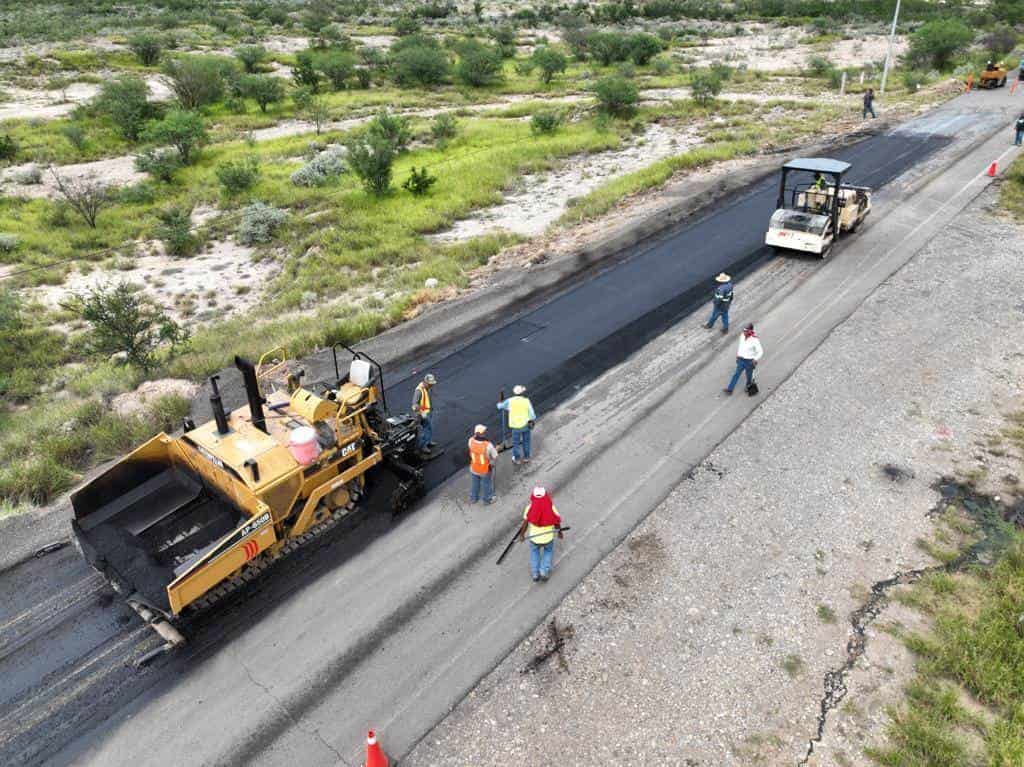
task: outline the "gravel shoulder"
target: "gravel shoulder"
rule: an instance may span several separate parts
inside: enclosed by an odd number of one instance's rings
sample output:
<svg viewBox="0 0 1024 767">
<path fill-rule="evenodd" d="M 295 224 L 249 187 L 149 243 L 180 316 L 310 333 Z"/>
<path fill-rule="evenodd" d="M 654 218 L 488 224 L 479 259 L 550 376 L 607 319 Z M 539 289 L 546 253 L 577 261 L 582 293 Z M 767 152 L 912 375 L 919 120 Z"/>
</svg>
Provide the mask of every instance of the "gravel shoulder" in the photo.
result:
<svg viewBox="0 0 1024 767">
<path fill-rule="evenodd" d="M 798 764 L 817 728 L 824 675 L 845 662 L 850 613 L 862 604 L 871 585 L 899 571 L 932 563 L 916 542 L 930 533 L 937 477 L 979 460 L 975 444 L 1001 425 L 1004 414 L 1019 406 L 1024 347 L 1015 337 L 1024 279 L 1018 268 L 1024 245 L 1018 225 L 990 215 L 996 199 L 991 188 L 881 287 L 608 557 L 603 560 L 545 621 L 403 760 L 403 765 L 612 765 L 643 762 L 670 765 Z M 874 684 L 869 674 L 891 677 L 909 665 L 888 660 L 894 654 L 869 627 L 868 652 L 855 669 L 839 738 L 830 719 L 813 764 L 869 764 L 856 743 L 843 735 L 857 729 L 880 733 L 886 694 L 900 683 Z M 563 643 L 554 653 L 552 623 Z M 525 568 L 521 551 L 511 566 Z"/>
</svg>

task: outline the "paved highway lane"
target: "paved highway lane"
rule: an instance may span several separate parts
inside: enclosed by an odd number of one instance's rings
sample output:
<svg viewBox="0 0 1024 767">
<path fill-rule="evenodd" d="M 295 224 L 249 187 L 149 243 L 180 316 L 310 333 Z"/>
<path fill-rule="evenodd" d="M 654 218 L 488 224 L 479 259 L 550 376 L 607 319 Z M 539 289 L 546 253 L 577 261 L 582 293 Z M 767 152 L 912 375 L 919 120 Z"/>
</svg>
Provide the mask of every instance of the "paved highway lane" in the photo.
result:
<svg viewBox="0 0 1024 767">
<path fill-rule="evenodd" d="M 3 690 L 5 737 L 0 743 L 0 761 L 16 755 L 23 764 L 38 761 L 66 746 L 76 728 L 82 737 L 55 758 L 55 763 L 156 763 L 189 745 L 187 764 L 265 762 L 298 755 L 309 765 L 335 760 L 331 722 L 295 724 L 343 689 L 353 717 L 361 706 L 384 706 L 398 694 L 417 697 L 422 675 L 380 690 L 380 676 L 353 676 L 362 664 L 413 672 L 429 653 L 381 653 L 385 642 L 417 632 L 416 622 L 425 614 L 454 604 L 469 623 L 476 619 L 472 606 L 480 596 L 451 585 L 469 558 L 490 557 L 491 545 L 506 534 L 501 526 L 481 532 L 471 545 L 438 529 L 428 507 L 393 523 L 386 515 L 369 513 L 352 520 L 354 534 L 330 541 L 258 589 L 235 600 L 223 614 L 195 625 L 190 648 L 144 672 L 125 675 L 122 663 L 98 650 L 124 643 L 130 627 L 43 675 L 20 672 Z M 388 396 L 393 409 L 407 408 L 416 379 L 428 369 L 438 374 L 436 435 L 449 452 L 429 466 L 430 485 L 435 487 L 464 466 L 462 446 L 474 422 L 498 423 L 494 402 L 500 389 L 526 383 L 540 412 L 547 412 L 700 305 L 703 312 L 712 276 L 722 269 L 737 271 L 769 257 L 761 245 L 768 217 L 774 208 L 776 179 L 769 179 L 723 200 L 708 214 L 658 238 L 541 305 L 533 307 L 456 351 L 388 372 Z M 835 154 L 855 164 L 849 181 L 880 187 L 921 162 L 959 135 L 985 126 L 1001 116 L 981 118 L 970 109 L 946 109 L 909 128 L 869 139 Z M 44 642 L 42 656 L 54 658 L 53 632 L 19 648 L 19 664 Z M 476 657 L 465 669 L 470 682 L 487 670 Z M 110 626 L 109 607 L 95 606 L 92 621 Z M 77 670 L 83 657 L 90 663 L 87 684 Z M 139 638 L 126 655 L 139 655 L 148 646 Z M 303 629 L 314 614 L 332 623 Z M 449 647 L 460 631 L 453 630 L 437 647 Z M 309 364 L 310 378 L 319 377 L 321 364 Z M 90 615 L 75 615 L 75 632 Z M 134 738 L 137 727 L 149 728 L 145 737 Z M 0 676 L 9 660 L 0 655 Z M 94 732 L 87 728 L 109 716 Z"/>
</svg>

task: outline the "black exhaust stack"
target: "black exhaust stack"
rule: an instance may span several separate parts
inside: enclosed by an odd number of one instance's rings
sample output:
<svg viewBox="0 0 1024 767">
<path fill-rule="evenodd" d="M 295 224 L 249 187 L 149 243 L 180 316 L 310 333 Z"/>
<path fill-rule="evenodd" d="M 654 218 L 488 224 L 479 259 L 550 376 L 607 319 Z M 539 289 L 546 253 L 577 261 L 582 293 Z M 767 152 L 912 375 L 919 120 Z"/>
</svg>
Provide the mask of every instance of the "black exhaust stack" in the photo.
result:
<svg viewBox="0 0 1024 767">
<path fill-rule="evenodd" d="M 215 375 L 210 377 L 210 381 L 212 392 L 210 399 L 210 403 L 219 436 L 229 433 L 229 428 L 226 415 L 218 386 L 219 376 Z"/>
<path fill-rule="evenodd" d="M 267 433 L 267 429 L 263 406 L 264 400 L 260 393 L 256 373 L 253 363 L 239 356 L 235 356 L 235 365 L 242 373 L 248 399 L 252 422 L 255 427 Z"/>
</svg>

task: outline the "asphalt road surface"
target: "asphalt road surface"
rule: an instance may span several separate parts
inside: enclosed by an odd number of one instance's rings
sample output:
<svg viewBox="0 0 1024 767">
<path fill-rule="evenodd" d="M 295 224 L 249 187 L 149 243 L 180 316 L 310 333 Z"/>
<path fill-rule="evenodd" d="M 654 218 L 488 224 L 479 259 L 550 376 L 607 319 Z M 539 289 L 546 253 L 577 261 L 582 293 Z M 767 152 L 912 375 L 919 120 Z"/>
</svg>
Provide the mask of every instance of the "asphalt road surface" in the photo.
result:
<svg viewBox="0 0 1024 767">
<path fill-rule="evenodd" d="M 447 701 L 490 669 L 494 661 L 467 660 L 458 690 L 423 689 L 423 677 L 384 690 L 351 673 L 357 667 L 414 669 L 445 643 L 440 636 L 415 634 L 423 614 L 450 609 L 452 626 L 475 619 L 469 605 L 481 596 L 453 584 L 459 571 L 490 555 L 504 531 L 499 529 L 479 546 L 465 547 L 413 511 L 397 520 L 371 506 L 348 519 L 343 527 L 271 571 L 270 576 L 185 628 L 191 642 L 185 649 L 138 670 L 132 662 L 160 643 L 69 548 L 0 573 L 0 763 L 162 764 L 171 759 L 181 764 L 349 764 L 352 744 L 349 731 L 334 735 L 333 714 L 371 723 L 372 715 L 424 697 Z M 775 202 L 776 180 L 770 179 L 718 203 L 711 212 L 668 233 L 567 290 L 498 326 L 468 345 L 388 373 L 388 398 L 393 409 L 407 408 L 415 382 L 428 370 L 437 374 L 435 438 L 448 452 L 429 466 L 429 485 L 435 489 L 464 465 L 463 444 L 474 423 L 499 424 L 494 404 L 499 390 L 525 383 L 539 412 L 548 412 L 699 306 L 703 310 L 713 276 L 723 270 L 735 273 L 769 259 L 761 240 Z M 855 165 L 848 181 L 880 189 L 957 139 L 962 142 L 1006 119 L 1004 114 L 953 105 L 902 129 L 868 139 L 835 154 Z M 333 619 L 328 633 L 307 624 L 310 610 Z M 398 637 L 414 640 L 399 653 L 392 644 Z M 423 705 L 424 717 L 438 718 L 431 706 Z M 515 623 L 508 632 L 520 635 L 525 627 Z"/>
</svg>

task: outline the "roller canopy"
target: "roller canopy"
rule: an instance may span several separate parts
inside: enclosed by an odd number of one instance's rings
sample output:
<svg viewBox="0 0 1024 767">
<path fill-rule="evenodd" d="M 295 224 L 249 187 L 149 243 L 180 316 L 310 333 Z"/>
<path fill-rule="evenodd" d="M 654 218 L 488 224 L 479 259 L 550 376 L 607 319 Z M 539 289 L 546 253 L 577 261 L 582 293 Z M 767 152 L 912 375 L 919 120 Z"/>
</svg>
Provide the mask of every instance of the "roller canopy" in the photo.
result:
<svg viewBox="0 0 1024 767">
<path fill-rule="evenodd" d="M 786 163 L 783 167 L 784 170 L 803 171 L 826 173 L 839 175 L 844 173 L 851 168 L 851 164 L 846 162 L 827 158 L 797 158 Z"/>
</svg>

